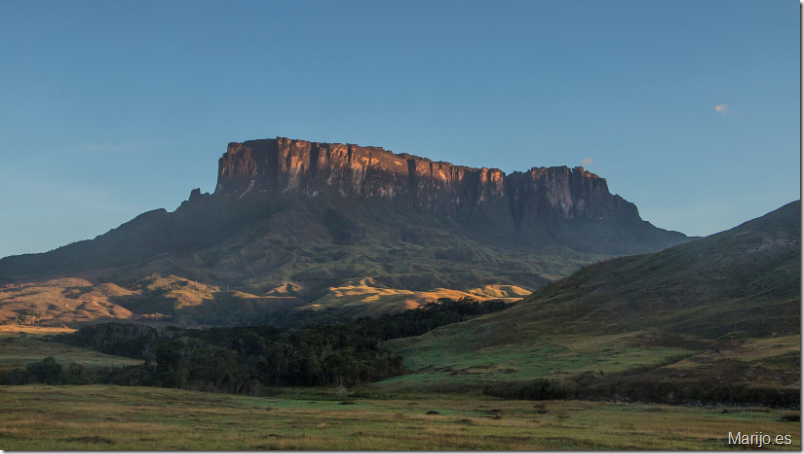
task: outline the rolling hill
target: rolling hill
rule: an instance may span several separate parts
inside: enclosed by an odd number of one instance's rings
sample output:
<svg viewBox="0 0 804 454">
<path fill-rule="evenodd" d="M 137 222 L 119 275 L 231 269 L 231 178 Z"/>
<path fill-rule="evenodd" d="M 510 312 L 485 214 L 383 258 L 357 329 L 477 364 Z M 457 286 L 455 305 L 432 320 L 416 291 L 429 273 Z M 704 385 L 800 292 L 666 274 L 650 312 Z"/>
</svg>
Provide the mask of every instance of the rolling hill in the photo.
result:
<svg viewBox="0 0 804 454">
<path fill-rule="evenodd" d="M 612 259 L 586 266 L 570 276 L 543 287 L 508 310 L 438 329 L 419 337 L 392 341 L 393 349 L 405 358 L 405 365 L 418 373 L 374 384 L 380 389 L 484 390 L 490 394 L 525 397 L 533 395 L 536 379 L 548 380 L 542 391 L 552 386 L 555 393 L 567 386 L 581 395 L 674 401 L 702 399 L 724 401 L 723 393 L 749 400 L 790 403 L 800 393 L 801 277 L 801 206 L 798 200 L 764 216 L 727 231 L 653 253 Z"/>
</svg>

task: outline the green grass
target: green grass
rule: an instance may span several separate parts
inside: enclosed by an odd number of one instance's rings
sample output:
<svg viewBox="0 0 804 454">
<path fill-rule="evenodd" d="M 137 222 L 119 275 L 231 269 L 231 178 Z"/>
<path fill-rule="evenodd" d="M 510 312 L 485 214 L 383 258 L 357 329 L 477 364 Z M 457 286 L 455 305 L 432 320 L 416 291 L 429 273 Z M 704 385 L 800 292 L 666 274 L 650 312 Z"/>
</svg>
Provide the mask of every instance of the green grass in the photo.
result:
<svg viewBox="0 0 804 454">
<path fill-rule="evenodd" d="M 10 450 L 257 450 L 268 449 L 365 450 L 414 450 L 481 449 L 485 450 L 586 449 L 727 449 L 728 432 L 792 435 L 793 444 L 780 448 L 800 450 L 800 424 L 779 420 L 791 412 L 755 408 L 723 409 L 708 407 L 685 407 L 569 401 L 553 402 L 503 401 L 470 398 L 413 400 L 356 400 L 355 405 L 339 405 L 338 401 L 315 401 L 270 397 L 235 396 L 156 388 L 100 386 L 30 386 L 0 387 L 0 448 Z"/>
<path fill-rule="evenodd" d="M 9 326 L 4 326 L 0 331 L 0 371 L 8 371 L 16 368 L 23 369 L 29 364 L 42 361 L 46 357 L 51 356 L 65 368 L 72 362 L 91 368 L 119 368 L 125 366 L 142 364 L 142 361 L 124 357 L 103 354 L 99 352 L 59 343 L 43 341 L 39 338 L 44 335 L 50 335 L 71 330 Z"/>
<path fill-rule="evenodd" d="M 390 348 L 405 358 L 403 364 L 414 373 L 371 384 L 372 388 L 389 391 L 420 388 L 442 390 L 469 385 L 478 389 L 480 385 L 491 382 L 519 382 L 536 378 L 562 379 L 588 372 L 598 373 L 602 371 L 607 374 L 639 368 L 652 368 L 699 353 L 678 348 L 640 346 L 633 342 L 638 333 L 594 337 L 590 338 L 554 337 L 533 341 L 491 347 L 483 346 L 483 336 L 466 323 L 445 327 L 416 338 L 400 339 L 389 343 Z"/>
</svg>

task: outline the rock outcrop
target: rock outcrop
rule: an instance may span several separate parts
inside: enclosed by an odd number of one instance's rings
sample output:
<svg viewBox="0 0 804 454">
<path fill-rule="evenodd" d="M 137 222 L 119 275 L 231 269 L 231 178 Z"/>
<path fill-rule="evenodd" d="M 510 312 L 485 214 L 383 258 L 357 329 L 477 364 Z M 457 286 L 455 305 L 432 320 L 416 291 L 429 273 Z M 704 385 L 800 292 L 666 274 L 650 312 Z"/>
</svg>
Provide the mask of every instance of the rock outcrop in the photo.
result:
<svg viewBox="0 0 804 454">
<path fill-rule="evenodd" d="M 559 218 L 620 219 L 639 220 L 639 214 L 635 205 L 609 192 L 606 180 L 579 167 L 535 167 L 525 172 L 514 172 L 509 175 L 498 169 L 464 167 L 405 154 L 396 154 L 379 147 L 362 147 L 350 144 L 331 144 L 279 138 L 229 143 L 227 151 L 219 161 L 218 182 L 214 196 L 224 198 L 260 198 L 288 194 L 302 195 L 308 197 L 380 198 L 410 205 L 430 213 L 466 219 L 508 216 L 514 220 Z"/>
</svg>

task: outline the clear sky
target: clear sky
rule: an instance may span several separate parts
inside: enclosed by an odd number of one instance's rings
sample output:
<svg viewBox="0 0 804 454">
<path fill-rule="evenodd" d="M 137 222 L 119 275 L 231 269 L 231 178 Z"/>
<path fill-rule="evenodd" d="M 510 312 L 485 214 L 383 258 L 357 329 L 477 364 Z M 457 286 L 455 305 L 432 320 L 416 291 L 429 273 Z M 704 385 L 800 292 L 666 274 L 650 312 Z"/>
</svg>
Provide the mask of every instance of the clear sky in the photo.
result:
<svg viewBox="0 0 804 454">
<path fill-rule="evenodd" d="M 727 229 L 800 198 L 800 6 L 792 0 L 728 1 L 387 1 L 67 1 L 1 0 L 0 15 L 0 256 L 43 251 L 104 233 L 145 211 L 158 208 L 173 210 L 196 188 L 213 192 L 218 161 L 228 142 L 280 136 L 315 141 L 370 145 L 463 165 L 496 167 L 508 172 L 537 166 L 582 165 L 608 180 L 610 190 L 637 205 L 643 218 L 660 227 L 703 236 Z"/>
</svg>

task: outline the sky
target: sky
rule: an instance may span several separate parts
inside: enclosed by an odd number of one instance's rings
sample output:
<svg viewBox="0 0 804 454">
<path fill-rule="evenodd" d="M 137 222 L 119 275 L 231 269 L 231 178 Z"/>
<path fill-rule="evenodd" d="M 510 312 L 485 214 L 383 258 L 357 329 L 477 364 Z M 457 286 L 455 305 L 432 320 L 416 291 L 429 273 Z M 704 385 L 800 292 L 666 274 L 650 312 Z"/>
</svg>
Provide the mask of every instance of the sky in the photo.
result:
<svg viewBox="0 0 804 454">
<path fill-rule="evenodd" d="M 580 166 L 607 179 L 610 190 L 637 205 L 642 218 L 661 228 L 702 236 L 726 230 L 800 198 L 800 5 L 792 1 L 551 1 L 380 1 L 70 1 L 2 0 L 0 10 L 0 257 L 45 251 L 105 233 L 145 211 L 160 208 L 175 210 L 194 188 L 214 192 L 218 160 L 229 142 L 278 137 L 373 146 L 467 166 L 497 168 L 507 172 L 545 166 Z"/>
</svg>

